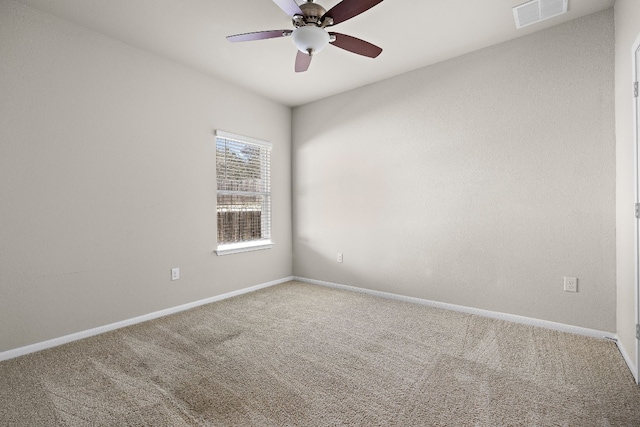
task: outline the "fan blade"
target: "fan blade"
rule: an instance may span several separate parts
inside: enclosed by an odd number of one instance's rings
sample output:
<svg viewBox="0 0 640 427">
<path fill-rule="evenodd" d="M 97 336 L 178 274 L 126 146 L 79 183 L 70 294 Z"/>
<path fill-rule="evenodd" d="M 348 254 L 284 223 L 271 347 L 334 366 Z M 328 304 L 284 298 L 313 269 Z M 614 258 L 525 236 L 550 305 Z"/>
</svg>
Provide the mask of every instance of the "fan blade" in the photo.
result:
<svg viewBox="0 0 640 427">
<path fill-rule="evenodd" d="M 329 17 L 333 18 L 333 25 L 343 22 L 356 16 L 366 11 L 384 0 L 343 0 L 328 11 L 325 14 L 322 18 Z"/>
<path fill-rule="evenodd" d="M 382 48 L 360 39 L 340 33 L 331 32 L 330 35 L 336 38 L 331 44 L 348 51 L 361 55 L 373 58 L 377 57 L 382 52 Z"/>
<path fill-rule="evenodd" d="M 295 72 L 303 72 L 307 71 L 311 62 L 312 56 L 304 53 L 299 50 L 298 50 L 295 63 Z"/>
<path fill-rule="evenodd" d="M 239 42 L 268 39 L 283 37 L 291 35 L 292 31 L 290 30 L 270 30 L 268 31 L 263 31 L 247 33 L 234 35 L 226 37 L 228 41 L 233 42 Z"/>
<path fill-rule="evenodd" d="M 273 0 L 284 12 L 291 17 L 295 15 L 299 15 L 303 16 L 303 13 L 301 9 L 298 5 L 294 0 Z"/>
</svg>

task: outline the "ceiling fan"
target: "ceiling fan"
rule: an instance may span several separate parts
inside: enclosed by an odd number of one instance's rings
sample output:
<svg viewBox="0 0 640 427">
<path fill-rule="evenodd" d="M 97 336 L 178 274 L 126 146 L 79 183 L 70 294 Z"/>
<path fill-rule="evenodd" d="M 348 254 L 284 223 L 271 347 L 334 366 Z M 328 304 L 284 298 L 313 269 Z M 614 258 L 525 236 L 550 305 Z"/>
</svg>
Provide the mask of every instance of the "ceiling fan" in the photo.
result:
<svg viewBox="0 0 640 427">
<path fill-rule="evenodd" d="M 291 17 L 295 30 L 276 30 L 262 31 L 233 35 L 226 38 L 231 42 L 238 42 L 258 40 L 291 36 L 298 50 L 295 65 L 295 72 L 305 72 L 309 67 L 313 55 L 318 53 L 329 43 L 345 50 L 368 57 L 375 58 L 382 52 L 381 48 L 363 40 L 343 34 L 334 32 L 328 32 L 326 28 L 338 24 L 354 17 L 366 11 L 384 0 L 343 0 L 328 11 L 321 6 L 311 0 L 299 5 L 293 0 L 273 0 L 284 12 Z"/>
</svg>

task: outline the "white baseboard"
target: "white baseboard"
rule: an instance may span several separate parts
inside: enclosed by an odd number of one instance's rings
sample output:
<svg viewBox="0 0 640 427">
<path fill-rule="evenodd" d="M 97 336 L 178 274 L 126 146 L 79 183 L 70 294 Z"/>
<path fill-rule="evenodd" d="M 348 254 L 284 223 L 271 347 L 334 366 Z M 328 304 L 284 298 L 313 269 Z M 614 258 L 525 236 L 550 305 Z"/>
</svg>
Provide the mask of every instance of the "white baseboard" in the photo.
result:
<svg viewBox="0 0 640 427">
<path fill-rule="evenodd" d="M 504 313 L 445 303 L 390 293 L 300 277 L 288 277 L 282 279 L 257 285 L 231 292 L 140 316 L 99 327 L 6 351 L 0 353 L 0 361 L 7 360 L 93 336 L 191 309 L 203 305 L 248 293 L 290 281 L 295 280 L 312 284 L 363 293 L 380 297 L 414 303 L 432 307 L 479 315 L 485 317 L 498 319 L 560 331 L 598 338 L 605 338 L 615 340 L 620 351 L 631 372 L 638 383 L 638 372 L 628 353 L 624 347 L 617 339 L 616 334 L 580 327 Z"/>
<path fill-rule="evenodd" d="M 443 309 L 477 315 L 485 317 L 504 320 L 516 323 L 540 327 L 553 330 L 597 338 L 605 338 L 617 341 L 616 335 L 612 333 L 575 326 L 521 316 L 469 307 L 406 296 L 385 292 L 322 281 L 299 277 L 294 277 L 295 280 L 312 284 L 358 292 L 385 298 L 398 300 Z"/>
<path fill-rule="evenodd" d="M 60 337 L 34 344 L 6 351 L 0 353 L 0 361 L 3 361 L 61 345 L 125 327 L 144 322 L 191 309 L 203 305 L 226 299 L 244 294 L 293 280 L 293 276 L 257 285 L 239 290 L 193 302 L 147 314 L 141 316 L 99 327 Z"/>
<path fill-rule="evenodd" d="M 629 354 L 624 346 L 621 341 L 618 340 L 616 344 L 627 365 L 631 372 L 637 384 L 640 384 L 640 381 L 638 377 L 638 372 L 635 363 L 629 355 Z"/>
</svg>

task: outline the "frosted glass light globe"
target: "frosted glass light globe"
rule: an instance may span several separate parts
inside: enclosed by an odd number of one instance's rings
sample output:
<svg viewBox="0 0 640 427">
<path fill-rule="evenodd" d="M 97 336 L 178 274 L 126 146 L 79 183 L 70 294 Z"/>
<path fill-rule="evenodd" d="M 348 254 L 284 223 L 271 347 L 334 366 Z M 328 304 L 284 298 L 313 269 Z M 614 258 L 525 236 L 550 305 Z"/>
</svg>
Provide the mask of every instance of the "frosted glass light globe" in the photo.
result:
<svg viewBox="0 0 640 427">
<path fill-rule="evenodd" d="M 325 29 L 314 26 L 304 26 L 295 29 L 292 34 L 293 42 L 300 51 L 308 54 L 310 48 L 313 54 L 315 54 L 321 51 L 330 41 L 330 36 Z"/>
</svg>

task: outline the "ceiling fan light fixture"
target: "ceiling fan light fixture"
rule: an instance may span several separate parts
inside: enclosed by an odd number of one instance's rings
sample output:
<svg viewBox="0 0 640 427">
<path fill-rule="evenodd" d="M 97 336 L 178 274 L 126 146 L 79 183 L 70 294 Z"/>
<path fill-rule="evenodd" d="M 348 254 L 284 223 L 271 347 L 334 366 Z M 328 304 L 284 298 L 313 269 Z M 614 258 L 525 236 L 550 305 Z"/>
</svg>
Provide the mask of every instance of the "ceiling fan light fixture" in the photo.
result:
<svg viewBox="0 0 640 427">
<path fill-rule="evenodd" d="M 328 32 L 322 28 L 312 25 L 307 25 L 295 29 L 292 34 L 293 42 L 300 51 L 307 54 L 311 51 L 314 55 L 324 49 L 330 41 L 330 36 Z"/>
<path fill-rule="evenodd" d="M 384 0 L 340 0 L 328 11 L 313 0 L 307 0 L 300 4 L 304 0 L 273 0 L 276 5 L 292 19 L 294 30 L 270 30 L 245 33 L 227 36 L 227 40 L 231 42 L 239 42 L 270 39 L 291 36 L 298 51 L 294 68 L 295 72 L 303 72 L 308 70 L 312 57 L 321 51 L 329 44 L 341 49 L 366 57 L 375 58 L 382 52 L 381 48 L 363 40 L 343 34 L 334 32 L 328 32 L 326 28 L 348 20 L 370 9 Z"/>
</svg>

